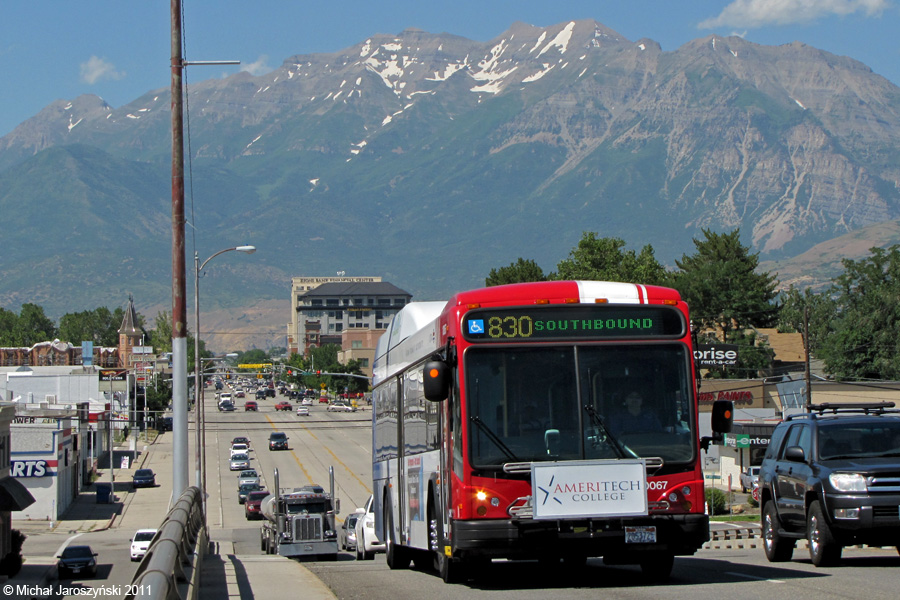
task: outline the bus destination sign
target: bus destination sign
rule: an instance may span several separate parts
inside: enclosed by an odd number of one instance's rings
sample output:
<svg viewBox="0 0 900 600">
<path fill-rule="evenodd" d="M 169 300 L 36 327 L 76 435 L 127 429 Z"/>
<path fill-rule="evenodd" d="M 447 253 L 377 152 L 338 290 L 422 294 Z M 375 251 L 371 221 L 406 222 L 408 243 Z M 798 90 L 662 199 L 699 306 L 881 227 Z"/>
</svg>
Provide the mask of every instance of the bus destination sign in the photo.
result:
<svg viewBox="0 0 900 600">
<path fill-rule="evenodd" d="M 593 304 L 589 305 L 577 305 L 573 304 L 525 307 L 476 309 L 466 314 L 463 319 L 463 335 L 466 340 L 476 342 L 527 340 L 615 339 L 658 337 L 682 337 L 686 331 L 681 311 L 667 306 Z"/>
</svg>

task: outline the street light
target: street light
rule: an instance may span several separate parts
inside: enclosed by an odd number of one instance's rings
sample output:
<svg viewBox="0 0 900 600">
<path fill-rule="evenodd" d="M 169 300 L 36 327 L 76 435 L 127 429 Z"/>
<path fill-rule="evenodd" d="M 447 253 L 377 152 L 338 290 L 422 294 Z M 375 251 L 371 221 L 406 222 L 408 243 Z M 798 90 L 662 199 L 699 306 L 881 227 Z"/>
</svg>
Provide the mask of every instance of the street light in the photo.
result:
<svg viewBox="0 0 900 600">
<path fill-rule="evenodd" d="M 206 481 L 204 464 L 205 462 L 205 421 L 203 412 L 204 408 L 204 388 L 202 384 L 202 377 L 200 353 L 200 321 L 199 298 L 199 281 L 200 273 L 209 261 L 222 254 L 231 251 L 237 251 L 249 254 L 256 252 L 256 247 L 251 245 L 245 245 L 219 250 L 200 264 L 197 250 L 194 254 L 195 276 L 195 325 L 196 329 L 194 366 L 195 370 L 195 385 L 200 394 L 195 403 L 196 416 L 195 420 L 196 432 L 196 484 L 201 490 L 204 523 L 206 519 Z M 187 462 L 187 451 L 186 444 L 182 450 L 185 454 L 181 461 L 185 466 Z M 179 464 L 178 449 L 176 446 L 176 464 Z"/>
</svg>

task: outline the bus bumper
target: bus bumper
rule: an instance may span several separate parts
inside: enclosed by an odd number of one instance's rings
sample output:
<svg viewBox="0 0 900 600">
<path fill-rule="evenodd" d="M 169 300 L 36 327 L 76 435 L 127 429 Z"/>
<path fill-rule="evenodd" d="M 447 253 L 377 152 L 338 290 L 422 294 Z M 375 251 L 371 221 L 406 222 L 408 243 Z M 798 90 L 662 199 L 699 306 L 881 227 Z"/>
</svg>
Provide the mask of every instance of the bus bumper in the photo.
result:
<svg viewBox="0 0 900 600">
<path fill-rule="evenodd" d="M 663 552 L 683 556 L 694 554 L 709 538 L 709 516 L 692 514 L 638 518 L 570 521 L 502 520 L 482 520 L 454 521 L 452 525 L 452 547 L 454 556 L 469 557 L 524 559 L 537 558 L 551 554 L 562 556 L 604 556 L 629 563 L 632 557 L 639 557 L 643 554 Z M 655 526 L 656 543 L 626 543 L 625 527 Z"/>
</svg>

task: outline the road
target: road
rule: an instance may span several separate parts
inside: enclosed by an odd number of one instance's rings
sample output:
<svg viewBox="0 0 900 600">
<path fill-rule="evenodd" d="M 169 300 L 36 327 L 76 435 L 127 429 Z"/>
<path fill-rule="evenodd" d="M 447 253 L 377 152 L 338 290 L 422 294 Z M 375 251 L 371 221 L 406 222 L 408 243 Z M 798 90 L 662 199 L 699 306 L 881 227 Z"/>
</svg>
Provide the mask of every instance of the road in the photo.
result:
<svg viewBox="0 0 900 600">
<path fill-rule="evenodd" d="M 381 554 L 373 561 L 356 561 L 353 554 L 343 552 L 335 563 L 308 561 L 301 563 L 343 600 L 419 600 L 424 597 L 459 599 L 488 595 L 497 600 L 520 600 L 552 598 L 654 599 L 664 595 L 669 600 L 733 600 L 765 598 L 769 600 L 838 600 L 862 598 L 877 600 L 898 598 L 900 557 L 895 549 L 847 548 L 841 567 L 817 569 L 810 564 L 806 550 L 796 549 L 793 562 L 774 565 L 767 562 L 760 547 L 752 549 L 701 550 L 695 557 L 677 558 L 671 581 L 665 585 L 647 585 L 637 567 L 610 567 L 593 558 L 581 571 L 548 570 L 533 562 L 495 562 L 482 578 L 457 585 L 445 585 L 435 573 L 412 570 L 390 571 Z M 238 412 L 218 412 L 213 402 L 207 412 L 208 519 L 211 540 L 233 542 L 234 556 L 247 561 L 268 560 L 278 574 L 271 579 L 276 591 L 243 587 L 239 597 L 278 597 L 298 564 L 278 557 L 264 557 L 259 546 L 259 522 L 245 520 L 243 506 L 237 502 L 237 473 L 228 470 L 229 444 L 236 435 L 251 438 L 251 465 L 259 471 L 265 486 L 272 488 L 274 468 L 278 468 L 282 488 L 314 483 L 328 487 L 328 467 L 334 467 L 336 492 L 342 508 L 337 521 L 364 504 L 371 491 L 370 466 L 371 414 L 367 408 L 355 413 L 327 413 L 325 405 L 314 404 L 309 417 L 299 417 L 293 412 L 276 412 L 273 407 L 278 398 L 260 401 L 260 412 L 242 412 L 243 402 L 238 400 Z M 99 579 L 106 585 L 129 583 L 136 565 L 127 559 L 128 540 L 136 528 L 148 526 L 157 516 L 150 511 L 127 512 L 119 528 L 87 535 L 103 559 Z M 289 437 L 290 451 L 268 451 L 267 440 L 271 431 L 284 431 Z M 69 537 L 65 532 L 46 536 L 41 541 L 49 556 Z M 158 524 L 166 509 L 165 488 L 140 490 L 140 494 L 160 494 Z M 82 583 L 96 587 L 99 582 L 86 580 Z"/>
</svg>

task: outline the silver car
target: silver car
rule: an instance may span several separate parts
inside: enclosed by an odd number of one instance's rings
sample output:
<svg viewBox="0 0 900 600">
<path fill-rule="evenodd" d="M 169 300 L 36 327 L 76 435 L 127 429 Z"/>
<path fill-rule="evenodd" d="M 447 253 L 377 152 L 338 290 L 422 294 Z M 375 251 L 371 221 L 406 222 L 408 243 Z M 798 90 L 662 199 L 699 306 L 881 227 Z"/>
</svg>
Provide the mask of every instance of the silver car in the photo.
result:
<svg viewBox="0 0 900 600">
<path fill-rule="evenodd" d="M 356 511 L 347 516 L 338 532 L 338 541 L 341 549 L 349 551 L 356 551 L 356 533 L 355 529 L 358 518 L 363 514 L 363 509 L 356 509 Z"/>
<path fill-rule="evenodd" d="M 249 455 L 245 453 L 239 453 L 231 455 L 230 464 L 230 470 L 234 471 L 239 470 L 249 469 L 250 466 Z"/>
<path fill-rule="evenodd" d="M 261 484 L 260 477 L 255 469 L 245 469 L 247 470 L 242 470 L 238 477 L 238 485 L 251 484 Z"/>
</svg>

